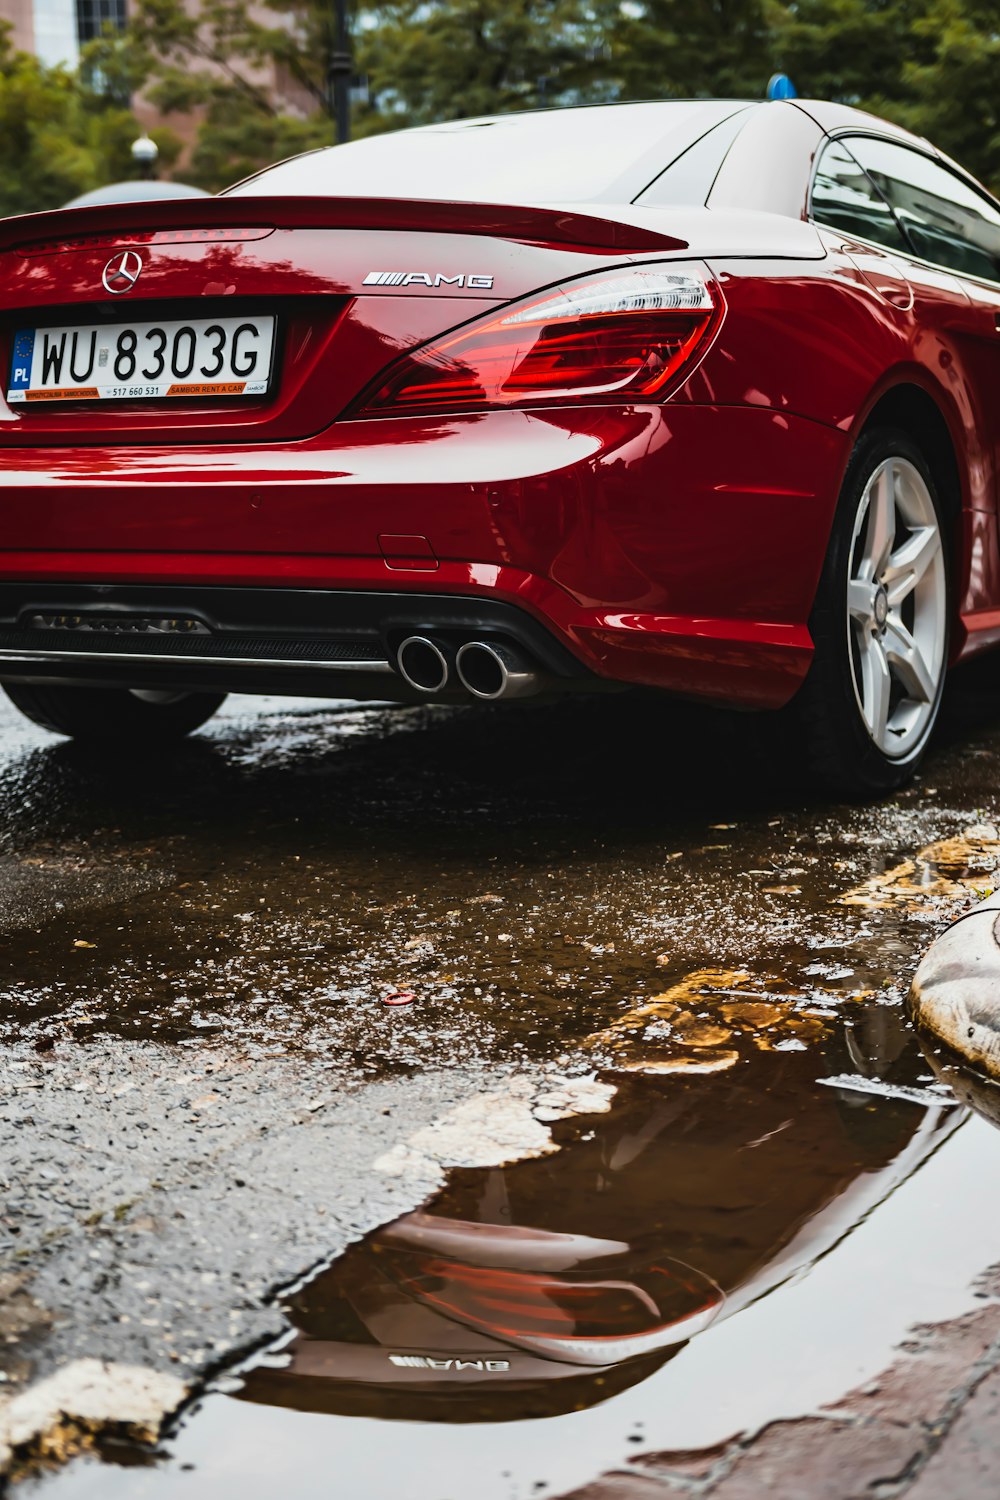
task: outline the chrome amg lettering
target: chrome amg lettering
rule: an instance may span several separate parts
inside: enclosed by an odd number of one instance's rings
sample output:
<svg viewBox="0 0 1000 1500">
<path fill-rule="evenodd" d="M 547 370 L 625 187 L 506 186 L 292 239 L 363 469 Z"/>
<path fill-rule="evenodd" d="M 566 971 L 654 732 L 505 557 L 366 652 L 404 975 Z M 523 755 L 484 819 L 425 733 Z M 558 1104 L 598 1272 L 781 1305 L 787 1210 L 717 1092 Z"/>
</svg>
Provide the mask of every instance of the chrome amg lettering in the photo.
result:
<svg viewBox="0 0 1000 1500">
<path fill-rule="evenodd" d="M 393 1365 L 400 1368 L 446 1371 L 453 1370 L 457 1373 L 466 1370 L 475 1370 L 481 1373 L 504 1373 L 510 1371 L 511 1365 L 509 1360 L 481 1359 L 434 1358 L 428 1356 L 391 1354 L 387 1357 Z"/>
<path fill-rule="evenodd" d="M 492 274 L 478 273 L 473 274 L 459 273 L 455 274 L 395 271 L 373 271 L 366 274 L 363 280 L 363 286 L 396 287 L 420 285 L 433 289 L 449 286 L 472 289 L 492 289 L 495 280 Z"/>
</svg>

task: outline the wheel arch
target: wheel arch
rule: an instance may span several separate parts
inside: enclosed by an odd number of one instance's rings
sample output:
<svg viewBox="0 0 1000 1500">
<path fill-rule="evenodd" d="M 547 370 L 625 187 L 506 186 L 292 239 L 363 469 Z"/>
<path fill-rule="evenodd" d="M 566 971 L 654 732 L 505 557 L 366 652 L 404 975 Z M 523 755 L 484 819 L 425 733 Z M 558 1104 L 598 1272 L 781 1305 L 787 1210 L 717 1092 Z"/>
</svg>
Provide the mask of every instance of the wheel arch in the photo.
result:
<svg viewBox="0 0 1000 1500">
<path fill-rule="evenodd" d="M 865 432 L 877 427 L 895 427 L 904 431 L 924 455 L 930 467 L 951 524 L 956 526 L 967 501 L 956 445 L 949 422 L 941 406 L 923 386 L 909 381 L 894 385 L 880 395 L 867 409 L 854 436 L 855 443 Z"/>
<path fill-rule="evenodd" d="M 951 575 L 954 608 L 961 596 L 964 579 L 961 572 L 962 512 L 969 504 L 955 440 L 948 420 L 941 406 L 923 386 L 908 380 L 894 385 L 880 394 L 867 409 L 854 435 L 853 446 L 863 434 L 876 428 L 896 428 L 905 432 L 927 461 L 945 512 L 949 571 Z"/>
</svg>

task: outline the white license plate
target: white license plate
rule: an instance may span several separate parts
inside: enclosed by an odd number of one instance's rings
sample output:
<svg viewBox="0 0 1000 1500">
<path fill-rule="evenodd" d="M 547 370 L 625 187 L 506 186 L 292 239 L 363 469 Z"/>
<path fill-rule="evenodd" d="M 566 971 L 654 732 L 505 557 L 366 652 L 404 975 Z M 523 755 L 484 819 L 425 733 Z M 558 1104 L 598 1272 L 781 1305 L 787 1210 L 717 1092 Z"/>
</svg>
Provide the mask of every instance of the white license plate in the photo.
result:
<svg viewBox="0 0 1000 1500">
<path fill-rule="evenodd" d="M 15 333 L 7 401 L 12 402 L 83 400 L 146 400 L 166 398 L 245 397 L 266 394 L 272 366 L 276 319 L 272 316 L 225 317 L 30 328 Z"/>
</svg>

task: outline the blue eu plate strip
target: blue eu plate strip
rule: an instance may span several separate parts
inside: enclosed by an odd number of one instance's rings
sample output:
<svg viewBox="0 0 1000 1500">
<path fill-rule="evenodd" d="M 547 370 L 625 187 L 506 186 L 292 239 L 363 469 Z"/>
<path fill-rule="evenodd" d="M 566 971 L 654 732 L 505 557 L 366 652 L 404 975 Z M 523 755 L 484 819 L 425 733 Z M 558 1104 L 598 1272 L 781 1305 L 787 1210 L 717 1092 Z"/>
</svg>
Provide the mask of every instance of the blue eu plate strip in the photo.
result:
<svg viewBox="0 0 1000 1500">
<path fill-rule="evenodd" d="M 35 334 L 35 330 L 19 330 L 15 335 L 13 345 L 10 385 L 10 391 L 25 390 L 29 389 Z"/>
</svg>

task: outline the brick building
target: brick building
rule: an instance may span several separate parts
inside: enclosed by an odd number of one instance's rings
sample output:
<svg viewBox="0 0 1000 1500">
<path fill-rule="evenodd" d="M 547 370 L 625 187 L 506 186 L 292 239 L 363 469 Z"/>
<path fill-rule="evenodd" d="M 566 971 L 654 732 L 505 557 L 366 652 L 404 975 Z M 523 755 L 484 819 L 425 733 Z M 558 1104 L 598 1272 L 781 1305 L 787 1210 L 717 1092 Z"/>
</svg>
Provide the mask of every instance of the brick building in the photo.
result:
<svg viewBox="0 0 1000 1500">
<path fill-rule="evenodd" d="M 13 44 L 20 50 L 36 54 L 42 62 L 51 66 L 62 62 L 71 67 L 76 66 L 81 45 L 99 35 L 107 22 L 119 27 L 124 25 L 126 0 L 0 0 L 0 18 L 13 24 Z"/>
<path fill-rule="evenodd" d="M 100 35 L 109 23 L 120 29 L 126 24 L 128 0 L 0 0 L 0 21 L 11 23 L 13 45 L 19 50 L 35 54 L 46 66 L 64 64 L 73 69 L 78 63 L 82 45 Z M 283 67 L 275 66 L 249 72 L 255 83 L 270 93 L 278 108 L 287 114 L 305 116 L 313 111 L 316 103 Z M 141 127 L 147 131 L 163 124 L 182 139 L 184 147 L 178 167 L 182 174 L 202 116 L 202 111 L 164 115 L 140 94 L 132 99 L 132 108 Z M 277 17 L 262 4 L 250 7 L 258 19 L 274 24 Z"/>
</svg>

